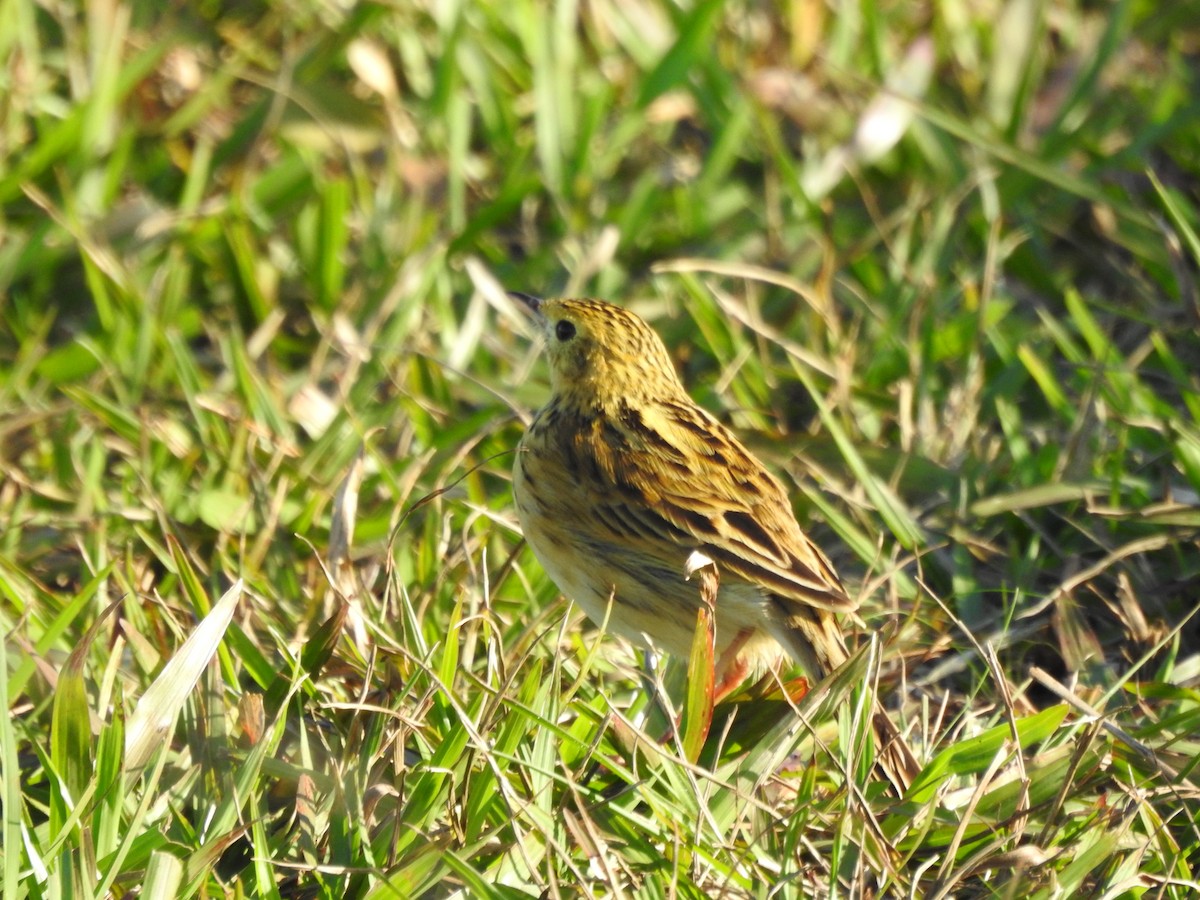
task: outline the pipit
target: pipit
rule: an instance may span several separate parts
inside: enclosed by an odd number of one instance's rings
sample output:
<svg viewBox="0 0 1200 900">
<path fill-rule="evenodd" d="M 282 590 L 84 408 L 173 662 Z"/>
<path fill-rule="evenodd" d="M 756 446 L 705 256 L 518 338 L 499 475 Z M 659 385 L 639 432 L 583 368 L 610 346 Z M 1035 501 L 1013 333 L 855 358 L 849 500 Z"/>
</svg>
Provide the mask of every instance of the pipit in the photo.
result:
<svg viewBox="0 0 1200 900">
<path fill-rule="evenodd" d="M 699 584 L 686 569 L 696 555 L 715 564 L 720 582 L 715 602 L 716 697 L 724 696 L 747 680 L 783 670 L 794 660 L 814 682 L 825 677 L 849 659 L 838 617 L 855 609 L 830 562 L 798 525 L 784 487 L 728 429 L 689 397 L 660 338 L 643 319 L 623 308 L 595 299 L 546 300 L 514 293 L 532 311 L 545 338 L 553 395 L 523 435 L 514 464 L 514 497 L 524 536 L 552 580 L 596 622 L 638 643 L 687 659 L 702 599 Z M 877 707 L 873 717 L 884 773 L 903 792 L 918 769 L 914 757 L 886 714 Z"/>
</svg>

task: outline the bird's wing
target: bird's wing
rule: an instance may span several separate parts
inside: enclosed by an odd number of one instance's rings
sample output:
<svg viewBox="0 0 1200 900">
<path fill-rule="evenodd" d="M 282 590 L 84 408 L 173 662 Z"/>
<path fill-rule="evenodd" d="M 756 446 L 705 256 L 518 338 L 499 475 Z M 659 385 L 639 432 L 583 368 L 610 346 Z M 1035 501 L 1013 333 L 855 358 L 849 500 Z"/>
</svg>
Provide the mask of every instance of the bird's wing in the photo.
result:
<svg viewBox="0 0 1200 900">
<path fill-rule="evenodd" d="M 674 403 L 641 410 L 623 409 L 619 415 L 596 420 L 575 433 L 577 459 L 586 459 L 592 496 L 589 505 L 597 524 L 618 540 L 641 544 L 660 540 L 701 550 L 726 570 L 782 599 L 839 613 L 850 613 L 855 609 L 827 558 L 799 527 L 783 487 L 722 424 L 691 403 Z"/>
</svg>

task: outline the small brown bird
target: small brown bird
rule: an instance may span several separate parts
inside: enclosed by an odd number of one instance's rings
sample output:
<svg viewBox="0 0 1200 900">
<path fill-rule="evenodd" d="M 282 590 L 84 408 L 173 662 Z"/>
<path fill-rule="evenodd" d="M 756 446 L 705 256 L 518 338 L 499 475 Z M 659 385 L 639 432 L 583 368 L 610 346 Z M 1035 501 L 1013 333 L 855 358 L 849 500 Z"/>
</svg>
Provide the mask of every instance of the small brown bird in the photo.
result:
<svg viewBox="0 0 1200 900">
<path fill-rule="evenodd" d="M 715 563 L 720 578 L 715 610 L 717 697 L 728 693 L 747 679 L 786 669 L 788 659 L 798 662 L 810 679 L 820 680 L 843 664 L 849 655 L 835 615 L 856 609 L 827 558 L 799 527 L 784 488 L 726 427 L 690 399 L 659 336 L 641 318 L 626 309 L 595 299 L 546 300 L 514 293 L 534 313 L 547 344 L 553 395 L 522 437 L 514 465 L 514 496 L 524 536 L 552 580 L 595 621 L 634 641 L 683 658 L 688 656 L 702 599 L 699 584 L 684 571 L 695 551 Z M 880 744 L 880 764 L 901 791 L 919 771 L 914 757 L 885 713 L 877 709 L 872 721 Z"/>
</svg>

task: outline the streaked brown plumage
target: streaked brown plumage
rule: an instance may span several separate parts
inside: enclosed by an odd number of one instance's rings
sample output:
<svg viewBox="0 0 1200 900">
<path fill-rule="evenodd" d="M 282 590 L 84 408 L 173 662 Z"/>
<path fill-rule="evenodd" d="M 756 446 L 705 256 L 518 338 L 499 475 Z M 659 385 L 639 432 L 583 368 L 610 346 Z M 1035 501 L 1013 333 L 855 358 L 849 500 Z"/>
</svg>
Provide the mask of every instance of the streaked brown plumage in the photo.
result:
<svg viewBox="0 0 1200 900">
<path fill-rule="evenodd" d="M 798 526 L 784 488 L 727 428 L 689 398 L 658 335 L 638 316 L 622 308 L 594 299 L 548 300 L 514 294 L 534 312 L 547 341 L 553 396 L 524 434 L 514 463 L 514 497 L 525 537 L 553 581 L 595 621 L 630 639 L 685 659 L 690 650 L 701 596 L 697 580 L 687 580 L 684 566 L 694 550 L 716 562 L 720 582 L 715 608 L 718 693 L 730 690 L 746 678 L 785 668 L 788 658 L 799 663 L 811 679 L 821 679 L 846 661 L 848 653 L 835 615 L 855 610 L 829 561 Z M 915 773 L 915 761 L 882 711 L 874 716 L 890 778 L 903 786 Z"/>
</svg>

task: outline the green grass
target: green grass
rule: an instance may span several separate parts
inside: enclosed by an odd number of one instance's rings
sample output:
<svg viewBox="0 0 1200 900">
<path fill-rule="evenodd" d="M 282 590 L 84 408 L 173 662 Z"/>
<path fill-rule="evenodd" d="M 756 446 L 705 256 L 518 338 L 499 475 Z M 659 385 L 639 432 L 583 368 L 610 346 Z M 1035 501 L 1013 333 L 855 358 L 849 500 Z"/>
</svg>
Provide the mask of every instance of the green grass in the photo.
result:
<svg viewBox="0 0 1200 900">
<path fill-rule="evenodd" d="M 0 659 L 3 899 L 118 896 L 523 897 L 1190 897 L 1200 888 L 1200 628 L 1200 127 L 1197 4 L 1113 3 L 668 3 L 344 5 L 280 4 L 91 5 L 0 3 Z M 863 633 L 884 637 L 793 712 L 754 704 L 716 722 L 706 745 L 661 739 L 685 696 L 682 660 L 643 674 L 632 652 L 574 616 L 518 537 L 507 474 L 523 422 L 547 395 L 544 368 L 504 290 L 601 295 L 637 308 L 661 331 L 696 399 L 735 427 L 792 487 L 796 509 L 862 600 Z M 904 799 L 871 779 L 859 683 L 873 680 L 929 765 Z"/>
</svg>

